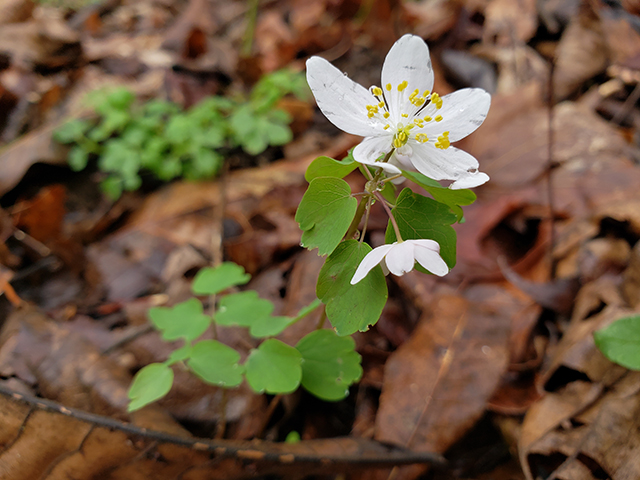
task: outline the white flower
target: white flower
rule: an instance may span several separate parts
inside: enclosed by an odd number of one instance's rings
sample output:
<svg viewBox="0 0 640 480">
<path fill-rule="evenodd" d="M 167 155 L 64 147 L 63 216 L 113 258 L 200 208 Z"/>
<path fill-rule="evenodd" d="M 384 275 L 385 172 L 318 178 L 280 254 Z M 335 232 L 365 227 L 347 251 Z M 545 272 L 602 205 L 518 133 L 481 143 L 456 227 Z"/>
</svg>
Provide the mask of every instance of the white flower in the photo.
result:
<svg viewBox="0 0 640 480">
<path fill-rule="evenodd" d="M 440 248 L 439 244 L 432 240 L 420 239 L 418 240 L 407 240 L 403 242 L 383 245 L 374 249 L 365 256 L 358 267 L 350 283 L 354 285 L 363 279 L 376 265 L 381 264 L 386 275 L 389 271 L 398 277 L 412 270 L 416 261 L 423 267 L 435 275 L 442 276 L 448 274 L 449 268 L 439 254 Z"/>
<path fill-rule="evenodd" d="M 406 34 L 396 42 L 386 56 L 381 75 L 382 88 L 374 86 L 368 90 L 351 80 L 327 61 L 319 57 L 311 57 L 307 62 L 307 80 L 320 109 L 333 124 L 345 132 L 366 137 L 353 151 L 354 160 L 370 165 L 379 157 L 395 148 L 391 163 L 404 169 L 414 169 L 435 180 L 453 180 L 452 189 L 468 188 L 484 184 L 490 177 L 478 171 L 478 162 L 473 156 L 449 145 L 471 134 L 483 123 L 490 105 L 490 95 L 482 89 L 463 89 L 442 97 L 432 91 L 434 78 L 428 47 L 420 37 Z"/>
</svg>

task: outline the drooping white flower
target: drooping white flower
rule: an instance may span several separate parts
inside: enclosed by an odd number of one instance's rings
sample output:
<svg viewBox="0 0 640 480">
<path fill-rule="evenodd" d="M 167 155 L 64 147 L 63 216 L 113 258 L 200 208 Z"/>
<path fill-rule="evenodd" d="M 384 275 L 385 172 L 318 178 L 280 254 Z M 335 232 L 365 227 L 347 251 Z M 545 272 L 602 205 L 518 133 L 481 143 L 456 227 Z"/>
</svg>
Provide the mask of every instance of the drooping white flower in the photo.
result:
<svg viewBox="0 0 640 480">
<path fill-rule="evenodd" d="M 376 265 L 381 264 L 386 275 L 389 271 L 395 275 L 400 276 L 412 270 L 416 261 L 423 267 L 435 275 L 442 276 L 448 274 L 449 268 L 439 254 L 440 247 L 437 242 L 427 239 L 407 240 L 403 242 L 383 245 L 374 249 L 365 256 L 359 265 L 350 283 L 354 285 L 363 279 Z"/>
<path fill-rule="evenodd" d="M 404 169 L 414 169 L 435 180 L 453 180 L 452 188 L 471 188 L 485 183 L 490 177 L 478 171 L 478 162 L 472 155 L 449 145 L 471 134 L 483 123 L 490 105 L 490 95 L 482 89 L 472 88 L 463 89 L 442 97 L 433 91 L 434 75 L 427 45 L 421 38 L 413 35 L 405 35 L 396 42 L 386 56 L 381 73 L 382 87 L 373 86 L 368 90 L 351 80 L 327 61 L 319 57 L 311 57 L 307 62 L 307 80 L 320 109 L 333 124 L 345 132 L 365 137 L 352 153 L 356 161 L 369 165 L 382 155 L 396 148 L 389 162 Z"/>
</svg>

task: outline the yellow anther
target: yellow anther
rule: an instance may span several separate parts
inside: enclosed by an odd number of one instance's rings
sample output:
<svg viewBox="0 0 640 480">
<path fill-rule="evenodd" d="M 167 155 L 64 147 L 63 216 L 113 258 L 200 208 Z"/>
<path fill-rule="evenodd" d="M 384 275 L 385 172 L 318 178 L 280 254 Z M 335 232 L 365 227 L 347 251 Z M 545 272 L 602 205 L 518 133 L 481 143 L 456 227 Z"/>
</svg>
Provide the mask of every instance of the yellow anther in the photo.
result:
<svg viewBox="0 0 640 480">
<path fill-rule="evenodd" d="M 383 107 L 385 106 L 385 102 L 382 101 L 378 103 L 378 107 L 382 108 Z"/>
<path fill-rule="evenodd" d="M 390 128 L 390 125 L 388 124 L 386 124 L 383 128 L 386 130 Z"/>
<path fill-rule="evenodd" d="M 392 90 L 392 86 L 389 82 L 386 86 L 386 90 L 389 91 L 391 91 Z"/>
<path fill-rule="evenodd" d="M 390 114 L 387 112 L 386 111 L 383 115 L 383 116 L 385 119 L 389 118 Z"/>
<path fill-rule="evenodd" d="M 408 83 L 406 80 L 404 81 L 398 85 L 397 89 L 401 92 L 405 90 L 407 88 L 408 84 Z"/>
<path fill-rule="evenodd" d="M 422 128 L 424 125 L 424 123 L 422 119 L 416 118 L 415 120 L 414 118 L 414 123 L 420 127 Z"/>
<path fill-rule="evenodd" d="M 428 141 L 428 138 L 426 134 L 422 133 L 418 133 L 415 137 L 416 140 L 421 143 L 424 143 Z"/>
<path fill-rule="evenodd" d="M 393 143 L 394 147 L 396 148 L 400 148 L 406 144 L 408 137 L 406 132 L 404 131 L 400 131 L 394 136 Z"/>
<path fill-rule="evenodd" d="M 381 88 L 377 87 L 373 87 L 372 92 L 375 96 L 381 96 L 382 94 L 383 93 Z"/>
<path fill-rule="evenodd" d="M 430 92 L 429 90 L 425 90 L 423 94 L 423 97 L 427 97 L 428 96 Z"/>
<path fill-rule="evenodd" d="M 435 147 L 441 149 L 446 149 L 450 146 L 450 142 L 448 138 L 448 132 L 446 132 L 442 135 L 438 137 L 438 141 L 434 144 Z"/>
<path fill-rule="evenodd" d="M 423 105 L 425 103 L 425 99 L 422 97 L 418 97 L 411 100 L 411 101 L 414 105 L 419 107 Z"/>
<path fill-rule="evenodd" d="M 435 121 L 438 122 L 442 121 L 443 117 L 441 115 L 437 115 L 435 118 Z"/>
<path fill-rule="evenodd" d="M 408 118 L 408 114 L 402 113 L 404 114 L 401 114 L 402 117 L 407 118 Z"/>
<path fill-rule="evenodd" d="M 414 124 L 410 124 L 405 127 L 405 131 L 411 130 L 411 129 L 415 127 L 415 125 Z"/>
<path fill-rule="evenodd" d="M 426 116 L 425 118 L 424 116 L 424 121 L 428 122 L 432 121 L 432 117 L 428 116 Z"/>
</svg>

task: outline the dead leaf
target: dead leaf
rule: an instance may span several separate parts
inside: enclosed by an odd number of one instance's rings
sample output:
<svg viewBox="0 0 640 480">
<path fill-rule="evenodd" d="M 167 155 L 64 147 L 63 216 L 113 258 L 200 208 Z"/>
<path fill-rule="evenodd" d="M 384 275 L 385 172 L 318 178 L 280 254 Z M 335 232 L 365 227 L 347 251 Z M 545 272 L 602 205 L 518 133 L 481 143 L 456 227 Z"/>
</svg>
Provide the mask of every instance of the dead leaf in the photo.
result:
<svg viewBox="0 0 640 480">
<path fill-rule="evenodd" d="M 434 302 L 432 315 L 424 315 L 409 340 L 391 355 L 385 366 L 384 382 L 376 424 L 376 438 L 381 441 L 410 446 L 413 450 L 443 452 L 464 434 L 481 416 L 508 363 L 507 342 L 511 315 L 520 308 L 518 301 L 498 288 L 480 287 L 474 292 L 476 296 L 483 297 L 485 301 L 469 301 L 457 296 L 443 295 Z"/>
<path fill-rule="evenodd" d="M 575 91 L 586 81 L 605 70 L 609 62 L 609 55 L 603 26 L 597 14 L 593 9 L 591 2 L 582 2 L 578 15 L 572 18 L 562 36 L 557 48 L 553 81 L 554 89 L 554 98 L 560 100 L 565 98 Z"/>
<path fill-rule="evenodd" d="M 0 26 L 6 24 L 24 22 L 28 20 L 31 16 L 35 7 L 35 3 L 31 0 L 5 0 L 0 5 Z"/>
<path fill-rule="evenodd" d="M 483 39 L 484 43 L 492 43 L 504 46 L 528 42 L 536 32 L 538 24 L 538 14 L 535 0 L 520 0 L 516 1 L 508 0 L 491 0 L 484 11 L 485 17 Z"/>
</svg>

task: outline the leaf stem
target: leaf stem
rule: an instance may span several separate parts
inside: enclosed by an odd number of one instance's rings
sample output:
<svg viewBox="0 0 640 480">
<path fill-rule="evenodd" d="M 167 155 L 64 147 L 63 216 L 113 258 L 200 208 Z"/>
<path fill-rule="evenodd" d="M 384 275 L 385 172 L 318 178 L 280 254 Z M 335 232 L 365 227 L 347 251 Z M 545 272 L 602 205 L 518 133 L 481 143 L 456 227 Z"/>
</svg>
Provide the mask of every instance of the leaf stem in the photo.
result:
<svg viewBox="0 0 640 480">
<path fill-rule="evenodd" d="M 374 194 L 379 201 L 381 202 L 383 207 L 387 213 L 390 219 L 392 225 L 394 229 L 398 243 L 401 243 L 403 240 L 401 236 L 399 228 L 394 216 L 391 210 L 387 204 L 385 200 L 380 194 L 379 192 L 375 192 Z"/>
<path fill-rule="evenodd" d="M 345 236 L 345 239 L 349 239 L 353 238 L 357 230 L 357 228 L 365 212 L 367 206 L 369 202 L 369 198 L 363 197 L 360 202 L 358 206 L 353 220 Z"/>
<path fill-rule="evenodd" d="M 369 217 L 371 209 L 370 207 L 372 198 L 370 196 L 367 200 L 367 206 L 366 211 L 363 228 L 359 241 L 362 243 L 364 239 L 366 232 L 369 219 Z"/>
</svg>

